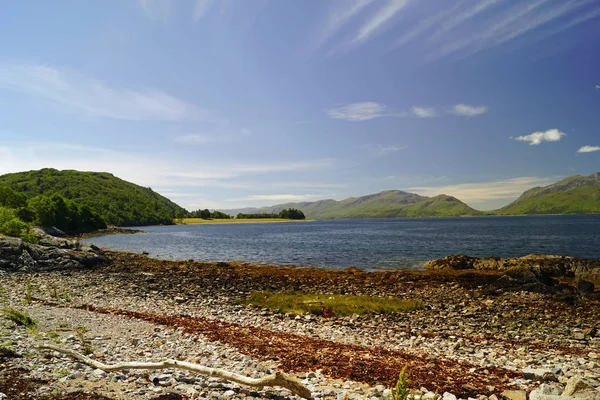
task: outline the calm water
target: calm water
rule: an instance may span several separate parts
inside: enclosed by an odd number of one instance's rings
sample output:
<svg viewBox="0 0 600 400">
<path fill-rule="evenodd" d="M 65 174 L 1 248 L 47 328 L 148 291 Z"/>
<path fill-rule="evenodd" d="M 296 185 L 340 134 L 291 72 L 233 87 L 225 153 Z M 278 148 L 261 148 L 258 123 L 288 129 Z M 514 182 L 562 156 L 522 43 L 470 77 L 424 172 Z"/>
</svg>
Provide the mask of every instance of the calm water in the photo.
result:
<svg viewBox="0 0 600 400">
<path fill-rule="evenodd" d="M 422 266 L 425 261 L 457 253 L 478 256 L 521 256 L 533 253 L 567 255 L 590 258 L 600 258 L 600 215 L 572 215 L 564 216 L 490 217 L 456 218 L 344 220 L 301 223 L 237 224 L 160 226 L 143 228 L 150 234 L 95 237 L 85 241 L 108 249 L 139 252 L 146 251 L 161 258 L 209 260 L 214 261 L 244 260 L 256 263 L 295 264 L 340 267 L 352 266 L 365 268 L 407 266 Z"/>
</svg>

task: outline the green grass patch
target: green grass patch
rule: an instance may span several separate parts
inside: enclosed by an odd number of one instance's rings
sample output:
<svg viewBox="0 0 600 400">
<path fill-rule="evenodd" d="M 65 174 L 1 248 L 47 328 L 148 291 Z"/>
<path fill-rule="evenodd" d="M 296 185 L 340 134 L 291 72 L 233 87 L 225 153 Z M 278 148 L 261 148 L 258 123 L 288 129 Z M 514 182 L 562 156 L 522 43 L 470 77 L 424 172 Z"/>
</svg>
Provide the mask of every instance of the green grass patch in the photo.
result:
<svg viewBox="0 0 600 400">
<path fill-rule="evenodd" d="M 31 328 L 35 327 L 37 325 L 37 321 L 30 317 L 26 312 L 22 312 L 10 307 L 5 307 L 0 310 L 4 317 L 4 318 L 15 323 L 15 324 L 26 327 Z"/>
<path fill-rule="evenodd" d="M 266 291 L 262 292 L 254 292 L 246 299 L 239 301 L 243 304 L 258 306 L 272 310 L 287 313 L 302 314 L 309 313 L 317 315 L 330 314 L 332 310 L 335 315 L 342 316 L 356 314 L 388 314 L 412 311 L 424 308 L 424 304 L 419 300 L 408 300 L 390 297 L 384 298 L 367 296 L 310 294 L 294 292 L 276 293 Z"/>
</svg>

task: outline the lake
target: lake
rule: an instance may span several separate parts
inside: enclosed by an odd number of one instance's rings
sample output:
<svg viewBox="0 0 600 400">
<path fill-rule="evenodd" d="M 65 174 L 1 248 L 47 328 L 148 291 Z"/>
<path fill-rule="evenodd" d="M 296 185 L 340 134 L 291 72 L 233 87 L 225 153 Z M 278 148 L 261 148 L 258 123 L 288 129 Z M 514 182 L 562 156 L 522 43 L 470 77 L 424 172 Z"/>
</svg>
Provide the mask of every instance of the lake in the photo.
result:
<svg viewBox="0 0 600 400">
<path fill-rule="evenodd" d="M 83 240 L 111 250 L 139 252 L 147 251 L 151 256 L 167 259 L 217 261 L 243 260 L 255 263 L 310 265 L 325 267 L 358 267 L 368 269 L 380 267 L 421 267 L 426 261 L 457 253 L 478 256 L 514 257 L 535 254 L 567 255 L 588 258 L 600 258 L 600 215 L 564 215 L 556 216 L 482 217 L 456 218 L 332 220 L 297 223 L 208 224 L 144 227 L 148 234 L 103 236 Z"/>
</svg>

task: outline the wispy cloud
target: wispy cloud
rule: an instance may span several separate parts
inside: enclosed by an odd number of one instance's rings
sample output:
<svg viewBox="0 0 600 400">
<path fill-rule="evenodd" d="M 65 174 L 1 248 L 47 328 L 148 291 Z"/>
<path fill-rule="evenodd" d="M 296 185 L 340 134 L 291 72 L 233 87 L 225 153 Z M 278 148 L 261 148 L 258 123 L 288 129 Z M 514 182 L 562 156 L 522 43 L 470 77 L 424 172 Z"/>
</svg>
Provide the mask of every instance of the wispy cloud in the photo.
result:
<svg viewBox="0 0 600 400">
<path fill-rule="evenodd" d="M 464 104 L 458 104 L 453 107 L 452 113 L 461 116 L 472 117 L 483 114 L 487 111 L 487 106 L 472 106 Z"/>
<path fill-rule="evenodd" d="M 318 45 L 320 46 L 327 41 L 333 36 L 345 25 L 350 21 L 364 9 L 371 4 L 374 0 L 360 0 L 348 1 L 346 0 L 342 3 L 343 7 L 335 9 L 328 18 L 326 25 L 319 39 Z"/>
<path fill-rule="evenodd" d="M 167 0 L 138 0 L 138 3 L 142 10 L 150 19 L 159 20 L 165 20 L 169 18 L 171 11 L 171 1 Z"/>
<path fill-rule="evenodd" d="M 493 205 L 497 205 L 502 202 L 506 204 L 520 196 L 525 191 L 537 186 L 544 186 L 556 182 L 561 177 L 531 177 L 527 176 L 508 179 L 491 181 L 490 182 L 468 183 L 439 186 L 427 186 L 411 187 L 407 189 L 412 192 L 422 195 L 429 196 L 433 196 L 444 194 L 453 196 L 475 207 L 482 207 L 487 209 L 486 204 Z"/>
<path fill-rule="evenodd" d="M 437 113 L 435 109 L 433 108 L 417 107 L 413 107 L 412 109 L 412 113 L 419 118 L 432 118 L 437 117 Z"/>
<path fill-rule="evenodd" d="M 326 111 L 331 118 L 338 119 L 343 119 L 349 121 L 364 121 L 386 116 L 388 116 L 387 111 L 387 106 L 383 104 L 375 102 L 362 102 L 358 103 L 353 103 L 341 107 L 330 109 Z"/>
<path fill-rule="evenodd" d="M 409 0 L 388 0 L 387 4 L 376 12 L 368 21 L 361 26 L 353 40 L 354 44 L 359 44 L 365 42 L 375 35 L 391 21 L 396 14 L 400 11 L 408 4 Z"/>
<path fill-rule="evenodd" d="M 197 22 L 201 20 L 206 14 L 210 9 L 214 2 L 214 0 L 195 0 L 195 3 L 193 13 L 193 18 L 194 22 Z"/>
<path fill-rule="evenodd" d="M 395 153 L 406 149 L 406 146 L 391 145 L 371 144 L 366 144 L 358 147 L 378 157 L 383 157 L 393 153 Z"/>
<path fill-rule="evenodd" d="M 541 132 L 535 132 L 528 135 L 515 137 L 514 140 L 520 141 L 529 142 L 530 145 L 538 145 L 545 141 L 552 142 L 556 141 L 560 141 L 562 137 L 566 135 L 566 134 L 562 132 L 557 129 L 551 129 L 546 131 Z"/>
<path fill-rule="evenodd" d="M 444 36 L 449 31 L 457 27 L 481 13 L 487 10 L 493 6 L 501 2 L 503 0 L 487 0 L 476 3 L 473 7 L 465 8 L 465 3 L 459 3 L 461 6 L 461 12 L 448 16 L 443 23 L 440 24 L 435 32 L 430 36 L 429 40 L 436 40 Z"/>
<path fill-rule="evenodd" d="M 186 144 L 191 145 L 201 145 L 209 143 L 232 143 L 239 140 L 252 134 L 248 129 L 243 128 L 245 129 L 241 129 L 239 133 L 219 133 L 215 132 L 211 133 L 197 133 L 184 135 L 176 137 L 175 141 Z"/>
<path fill-rule="evenodd" d="M 227 201 L 286 201 L 309 201 L 323 198 L 323 194 L 261 194 L 259 195 L 250 195 L 242 197 L 229 199 Z"/>
<path fill-rule="evenodd" d="M 593 146 L 585 145 L 578 149 L 577 153 L 588 153 L 593 152 L 600 151 L 600 146 Z"/>
<path fill-rule="evenodd" d="M 438 111 L 434 108 L 415 106 L 410 109 L 410 112 L 402 111 L 389 111 L 388 106 L 384 104 L 376 102 L 361 102 L 350 104 L 343 106 L 326 110 L 327 114 L 332 118 L 337 119 L 342 119 L 353 122 L 360 121 L 365 121 L 382 117 L 401 117 L 414 116 L 420 118 L 432 118 L 440 116 Z M 470 117 L 478 116 L 488 111 L 487 106 L 473 106 L 462 104 L 457 104 L 449 112 L 455 115 Z"/>
<path fill-rule="evenodd" d="M 0 88 L 22 93 L 36 99 L 40 99 L 54 103 L 70 110 L 80 112 L 88 116 L 130 120 L 161 120 L 165 121 L 202 120 L 213 119 L 212 112 L 202 109 L 159 90 L 153 89 L 136 90 L 112 87 L 101 81 L 70 70 L 56 68 L 44 65 L 28 64 L 0 64 Z"/>
<path fill-rule="evenodd" d="M 518 2 L 506 12 L 497 13 L 491 17 L 483 24 L 476 25 L 475 30 L 471 29 L 467 33 L 452 35 L 450 41 L 444 41 L 433 53 L 431 59 L 445 57 L 459 52 L 463 58 L 483 50 L 498 46 L 530 33 L 550 23 L 565 17 L 579 8 L 588 4 L 590 0 L 555 2 L 551 3 L 547 0 L 537 0 L 532 2 Z M 590 18 L 583 18 L 577 20 L 573 20 L 569 27 L 581 24 Z"/>
</svg>

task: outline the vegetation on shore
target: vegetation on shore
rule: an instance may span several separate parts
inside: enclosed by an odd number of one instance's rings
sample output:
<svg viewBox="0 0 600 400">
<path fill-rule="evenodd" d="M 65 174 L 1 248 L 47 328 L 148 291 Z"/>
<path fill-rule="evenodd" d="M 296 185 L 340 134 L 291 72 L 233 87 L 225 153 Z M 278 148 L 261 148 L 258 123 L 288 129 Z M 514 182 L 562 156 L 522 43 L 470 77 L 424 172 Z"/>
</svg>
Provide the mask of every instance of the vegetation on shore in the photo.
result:
<svg viewBox="0 0 600 400">
<path fill-rule="evenodd" d="M 253 223 L 268 223 L 283 222 L 304 221 L 302 220 L 294 220 L 278 218 L 267 218 L 245 219 L 236 219 L 232 218 L 226 219 L 213 219 L 191 218 L 183 218 L 181 219 L 177 219 L 175 223 L 186 224 L 226 224 L 230 223 L 234 224 Z"/>
<path fill-rule="evenodd" d="M 166 224 L 172 224 L 174 219 L 185 216 L 186 210 L 152 190 L 120 179 L 109 173 L 85 172 L 70 170 L 59 171 L 55 169 L 47 168 L 40 170 L 8 174 L 0 176 L 0 185 L 9 186 L 12 190 L 24 194 L 28 200 L 40 195 L 51 196 L 56 194 L 74 202 L 80 207 L 86 206 L 91 210 L 100 215 L 106 224 L 121 226 L 136 226 Z"/>
<path fill-rule="evenodd" d="M 49 196 L 39 195 L 29 199 L 22 193 L 18 193 L 7 187 L 0 186 L 0 233 L 14 237 L 19 237 L 30 242 L 36 242 L 36 237 L 31 231 L 32 225 L 53 226 L 68 233 L 88 232 L 98 229 L 106 228 L 106 224 L 100 216 L 88 207 L 79 205 L 57 194 Z"/>
<path fill-rule="evenodd" d="M 246 299 L 241 300 L 241 304 L 258 306 L 285 313 L 303 314 L 310 313 L 316 315 L 332 316 L 336 315 L 343 316 L 357 314 L 361 315 L 369 313 L 380 314 L 388 314 L 412 311 L 424 308 L 423 303 L 419 300 L 406 300 L 392 297 L 384 298 L 369 296 L 343 295 L 338 294 L 334 295 L 313 294 L 294 292 L 276 293 L 268 291 L 254 292 Z"/>
<path fill-rule="evenodd" d="M 276 219 L 281 219 L 302 220 L 306 219 L 304 213 L 300 210 L 292 208 L 282 210 L 278 213 L 249 213 L 251 214 L 238 213 L 236 217 L 238 219 L 267 219 L 271 218 Z"/>
</svg>

